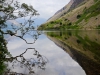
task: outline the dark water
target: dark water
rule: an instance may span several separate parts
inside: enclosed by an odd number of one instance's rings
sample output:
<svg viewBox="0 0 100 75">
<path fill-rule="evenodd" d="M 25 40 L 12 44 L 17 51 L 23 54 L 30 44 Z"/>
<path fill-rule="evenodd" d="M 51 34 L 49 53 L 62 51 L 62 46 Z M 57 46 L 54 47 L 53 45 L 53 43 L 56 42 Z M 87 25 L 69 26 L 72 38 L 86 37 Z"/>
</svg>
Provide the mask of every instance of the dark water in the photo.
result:
<svg viewBox="0 0 100 75">
<path fill-rule="evenodd" d="M 9 39 L 8 48 L 13 57 L 19 56 L 19 55 L 23 53 L 23 57 L 18 57 L 17 59 L 18 61 L 13 61 L 13 64 L 12 61 L 6 64 L 9 66 L 7 67 L 10 71 L 8 72 L 13 73 L 14 73 L 17 75 L 19 72 L 19 74 L 30 75 L 100 75 L 100 40 L 100 31 L 94 31 L 96 30 L 88 31 L 84 31 L 82 30 L 80 31 L 79 31 L 74 30 L 66 31 L 46 32 L 42 33 L 34 44 L 30 45 L 25 43 L 26 42 L 18 38 L 14 37 L 7 38 Z M 35 67 L 30 68 L 30 65 L 22 65 L 25 63 L 19 62 L 22 61 L 25 57 L 25 60 L 30 61 L 29 59 L 32 58 L 34 58 L 34 60 L 38 61 L 36 56 L 32 55 L 34 54 L 34 50 L 32 49 L 27 50 L 25 53 L 25 50 L 28 48 L 34 48 L 42 55 L 46 65 L 44 66 L 40 65 L 41 66 L 46 69 L 41 69 L 39 66 L 39 63 L 37 63 L 38 66 L 33 66 Z M 25 38 L 30 42 L 34 41 L 32 38 L 28 37 Z M 33 71 L 36 73 L 30 73 L 30 71 L 33 72 Z M 34 61 L 32 60 L 30 63 L 31 63 Z"/>
</svg>

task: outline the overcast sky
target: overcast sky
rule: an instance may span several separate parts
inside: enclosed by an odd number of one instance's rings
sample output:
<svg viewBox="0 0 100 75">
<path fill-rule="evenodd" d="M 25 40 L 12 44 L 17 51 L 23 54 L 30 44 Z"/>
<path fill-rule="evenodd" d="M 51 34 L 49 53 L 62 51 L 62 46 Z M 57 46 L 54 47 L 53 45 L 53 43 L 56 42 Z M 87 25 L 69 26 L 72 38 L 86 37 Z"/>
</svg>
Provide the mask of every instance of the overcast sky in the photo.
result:
<svg viewBox="0 0 100 75">
<path fill-rule="evenodd" d="M 19 2 L 24 3 L 31 5 L 38 11 L 40 15 L 36 21 L 39 22 L 36 24 L 40 24 L 44 22 L 49 18 L 54 15 L 57 11 L 66 5 L 70 0 L 19 0 Z"/>
</svg>

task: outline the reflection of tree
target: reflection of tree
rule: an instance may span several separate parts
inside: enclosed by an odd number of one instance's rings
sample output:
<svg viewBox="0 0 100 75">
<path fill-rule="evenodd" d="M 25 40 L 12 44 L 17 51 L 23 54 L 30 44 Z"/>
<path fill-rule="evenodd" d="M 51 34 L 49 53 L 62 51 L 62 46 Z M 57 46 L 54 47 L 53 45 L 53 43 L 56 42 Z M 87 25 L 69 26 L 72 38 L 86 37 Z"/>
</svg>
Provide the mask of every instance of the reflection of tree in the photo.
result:
<svg viewBox="0 0 100 75">
<path fill-rule="evenodd" d="M 37 67 L 43 70 L 45 69 L 45 64 L 46 66 L 47 61 L 46 57 L 44 57 L 34 48 L 28 48 L 24 51 L 26 52 L 24 52 L 19 55 L 15 57 L 8 57 L 4 59 L 4 61 L 9 64 L 10 62 L 12 64 L 12 68 L 16 67 L 15 66 L 15 65 L 20 64 L 19 66 L 22 68 L 27 68 L 30 74 L 31 73 L 35 73 L 34 70 L 35 67 Z M 14 36 L 18 37 L 23 40 L 28 44 L 34 44 L 35 42 L 38 38 L 41 33 L 42 32 L 34 31 L 33 30 L 34 34 L 30 32 L 26 34 L 25 35 L 29 34 L 31 36 L 33 36 L 31 37 L 35 40 L 31 43 L 27 42 L 27 41 L 24 37 L 24 34 L 22 37 L 21 35 L 19 36 L 14 34 Z M 34 58 L 26 59 L 24 56 L 24 54 L 29 50 L 33 50 L 33 54 L 35 57 Z M 11 74 L 18 74 L 16 71 L 16 73 L 10 70 L 10 68 L 9 68 L 7 69 L 6 70 L 4 74 L 6 75 Z M 2 33 L 5 34 L 11 34 L 9 33 Z M 20 58 L 22 60 L 17 60 Z M 3 61 L 3 58 L 1 58 L 2 59 Z"/>
<path fill-rule="evenodd" d="M 23 68 L 27 68 L 29 71 L 29 73 L 35 73 L 34 70 L 35 67 L 37 67 L 44 70 L 45 68 L 45 64 L 46 66 L 47 61 L 46 57 L 44 57 L 34 48 L 28 48 L 24 51 L 26 52 L 24 52 L 19 55 L 15 57 L 11 56 L 8 56 L 6 59 L 6 56 L 7 55 L 9 54 L 7 54 L 5 55 L 6 54 L 4 53 L 5 56 L 2 57 L 1 58 L 0 60 L 3 60 L 3 62 L 11 63 L 12 64 L 12 68 L 14 68 L 16 64 L 20 64 L 20 67 Z M 42 32 L 34 31 L 34 29 L 32 34 L 32 28 L 31 30 L 24 33 L 24 36 L 22 31 L 20 34 L 22 35 L 18 35 L 17 33 L 14 33 L 11 31 L 10 30 L 6 32 L 2 32 L 3 35 L 9 35 L 18 37 L 23 40 L 28 44 L 34 44 L 35 42 L 38 38 L 41 33 Z M 23 56 L 28 50 L 31 50 L 29 49 L 33 50 L 33 55 L 37 58 L 33 58 L 27 59 Z M 9 69 L 11 68 L 7 68 L 4 74 L 4 75 L 15 74 L 13 75 L 19 74 L 21 73 L 14 72 Z M 30 43 L 23 37 L 26 35 L 27 35 L 31 36 L 34 40 Z M 8 53 L 9 53 L 7 49 L 6 47 L 7 41 L 5 40 L 1 39 L 4 41 L 5 41 L 4 46 L 5 51 L 7 51 L 6 53 Z M 18 60 L 19 57 L 21 60 Z M 16 32 L 18 32 L 17 30 Z"/>
<path fill-rule="evenodd" d="M 5 38 L 4 40 L 4 36 L 8 35 L 10 36 L 14 36 L 19 38 L 23 40 L 28 44 L 34 44 L 35 42 L 38 38 L 40 34 L 40 32 L 36 31 L 35 30 L 34 25 L 33 27 L 34 19 L 31 17 L 38 15 L 37 11 L 30 5 L 30 6 L 24 3 L 22 4 L 21 5 L 18 1 L 14 0 L 0 0 L 0 75 L 2 75 L 4 70 L 5 70 L 6 66 L 5 67 L 4 62 L 11 62 L 12 64 L 12 66 L 13 68 L 15 63 L 16 65 L 16 62 L 20 63 L 20 67 L 24 67 L 23 66 L 27 67 L 30 72 L 35 72 L 32 69 L 33 67 L 37 65 L 40 69 L 44 69 L 45 67 L 45 65 L 47 62 L 41 54 L 40 56 L 40 53 L 36 50 L 34 49 L 36 48 L 28 48 L 25 50 L 26 51 L 22 53 L 18 56 L 14 57 L 13 58 L 10 54 L 6 46 L 8 41 Z M 34 52 L 34 56 L 36 56 L 36 60 L 35 58 L 26 59 L 23 55 L 30 49 L 32 49 Z M 23 20 L 20 24 L 20 21 L 17 25 L 17 27 L 14 23 L 10 24 L 7 24 L 7 22 L 8 22 L 12 21 L 11 22 L 15 21 L 15 23 L 18 19 L 19 18 L 23 19 Z M 25 38 L 26 35 L 32 36 L 31 37 L 35 40 L 30 43 L 28 42 L 27 41 Z M 7 75 L 8 74 L 12 72 L 8 70 L 5 74 Z M 21 59 L 19 62 L 18 58 L 22 58 Z M 11 27 L 10 28 L 10 29 L 7 28 Z"/>
<path fill-rule="evenodd" d="M 37 66 L 39 68 L 44 70 L 45 68 L 46 62 L 47 64 L 47 59 L 40 54 L 39 53 L 36 49 L 35 51 L 35 48 L 27 48 L 26 51 L 21 54 L 15 57 L 7 58 L 6 57 L 6 61 L 9 63 L 12 63 L 12 67 L 14 68 L 16 64 L 20 64 L 20 67 L 23 68 L 25 67 L 26 68 L 29 70 L 29 73 L 35 73 L 33 69 L 35 69 L 33 68 Z M 37 60 L 34 58 L 26 59 L 23 55 L 30 49 L 31 49 L 35 52 L 33 52 L 34 54 L 32 55 L 35 55 L 37 59 Z M 15 72 L 11 72 L 9 68 L 5 73 L 5 75 L 11 73 L 11 74 Z M 19 57 L 21 60 L 18 60 Z M 15 74 L 17 74 L 16 72 Z"/>
</svg>

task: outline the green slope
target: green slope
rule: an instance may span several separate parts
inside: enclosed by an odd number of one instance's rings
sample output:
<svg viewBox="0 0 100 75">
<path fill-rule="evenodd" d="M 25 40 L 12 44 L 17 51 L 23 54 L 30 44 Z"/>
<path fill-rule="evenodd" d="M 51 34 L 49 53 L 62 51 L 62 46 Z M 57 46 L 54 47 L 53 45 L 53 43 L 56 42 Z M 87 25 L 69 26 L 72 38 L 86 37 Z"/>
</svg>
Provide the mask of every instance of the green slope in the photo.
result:
<svg viewBox="0 0 100 75">
<path fill-rule="evenodd" d="M 75 29 L 100 29 L 100 0 L 88 0 L 82 3 L 76 8 L 67 13 L 63 16 L 61 16 L 61 17 L 57 19 L 46 23 L 41 25 L 38 29 L 39 30 L 52 30 L 52 29 L 56 30 L 60 30 Z"/>
</svg>

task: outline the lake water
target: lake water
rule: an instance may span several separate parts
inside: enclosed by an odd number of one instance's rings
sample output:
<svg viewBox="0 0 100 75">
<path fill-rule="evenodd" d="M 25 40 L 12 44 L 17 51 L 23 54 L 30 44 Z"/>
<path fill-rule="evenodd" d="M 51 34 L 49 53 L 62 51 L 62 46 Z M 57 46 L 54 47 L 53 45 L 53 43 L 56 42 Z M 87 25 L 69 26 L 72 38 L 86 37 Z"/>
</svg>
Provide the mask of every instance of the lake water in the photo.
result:
<svg viewBox="0 0 100 75">
<path fill-rule="evenodd" d="M 35 42 L 34 44 L 26 44 L 24 40 L 14 37 L 12 37 L 8 38 L 8 49 L 10 53 L 11 53 L 13 57 L 19 56 L 15 62 L 15 60 L 7 63 L 8 64 L 8 68 L 10 73 L 16 73 L 16 74 L 17 75 L 17 73 L 26 75 L 100 75 L 100 70 L 99 72 L 100 64 L 100 57 L 99 59 L 100 53 L 100 38 L 99 40 L 100 35 L 100 31 L 73 31 L 75 30 L 71 31 L 71 30 L 69 31 L 65 31 L 59 32 L 61 31 L 51 32 L 43 32 Z M 42 58 L 44 59 L 45 65 L 42 66 L 41 64 L 37 63 L 35 67 L 30 66 L 34 61 L 29 59 L 35 58 L 34 59 L 36 62 L 38 58 L 35 54 L 34 54 L 37 50 L 40 55 L 41 53 Z M 27 36 L 26 38 L 28 42 L 32 42 L 34 41 L 33 38 Z M 26 66 L 27 61 L 31 61 L 29 63 L 31 64 L 27 65 Z M 22 62 L 24 58 L 26 62 L 22 63 Z M 22 54 L 22 57 L 18 55 Z M 29 49 L 26 51 L 27 48 L 31 48 Z M 33 74 L 32 72 L 34 71 L 35 73 Z M 39 67 L 43 67 L 43 69 L 41 68 Z M 34 48 L 36 49 L 31 49 Z M 37 53 L 36 55 L 38 55 Z"/>
</svg>

